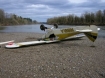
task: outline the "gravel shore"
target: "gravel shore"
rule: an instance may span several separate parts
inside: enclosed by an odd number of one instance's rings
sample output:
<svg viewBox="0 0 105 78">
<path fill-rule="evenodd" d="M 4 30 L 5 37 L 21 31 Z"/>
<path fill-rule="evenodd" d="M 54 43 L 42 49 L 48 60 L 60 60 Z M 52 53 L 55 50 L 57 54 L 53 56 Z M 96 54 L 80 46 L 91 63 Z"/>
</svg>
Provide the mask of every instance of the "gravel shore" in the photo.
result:
<svg viewBox="0 0 105 78">
<path fill-rule="evenodd" d="M 82 37 L 84 38 L 73 40 L 63 41 L 58 43 L 48 44 L 38 45 L 25 47 L 21 48 L 13 49 L 6 49 L 3 44 L 0 49 L 0 78 L 105 78 L 105 39 L 103 38 L 97 38 L 97 40 L 93 43 L 90 41 L 89 41 L 87 37 Z M 32 33 L 0 33 L 0 42 L 12 40 L 15 40 L 15 42 L 31 41 L 36 40 L 42 36 L 42 34 Z"/>
</svg>

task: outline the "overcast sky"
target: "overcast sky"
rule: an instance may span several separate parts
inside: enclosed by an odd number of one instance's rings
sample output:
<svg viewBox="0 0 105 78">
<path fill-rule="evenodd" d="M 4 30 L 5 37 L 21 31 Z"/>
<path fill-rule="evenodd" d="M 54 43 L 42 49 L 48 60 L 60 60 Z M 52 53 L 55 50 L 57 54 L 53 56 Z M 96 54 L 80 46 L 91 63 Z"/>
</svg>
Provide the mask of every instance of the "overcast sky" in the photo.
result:
<svg viewBox="0 0 105 78">
<path fill-rule="evenodd" d="M 71 14 L 80 15 L 86 12 L 95 12 L 99 10 L 105 10 L 105 0 L 0 0 L 0 9 L 1 9 L 5 10 L 3 11 L 7 13 L 12 13 L 17 15 L 19 16 L 31 18 L 33 20 L 35 20 L 39 22 L 46 22 L 48 18 L 59 16 L 63 16 Z"/>
</svg>

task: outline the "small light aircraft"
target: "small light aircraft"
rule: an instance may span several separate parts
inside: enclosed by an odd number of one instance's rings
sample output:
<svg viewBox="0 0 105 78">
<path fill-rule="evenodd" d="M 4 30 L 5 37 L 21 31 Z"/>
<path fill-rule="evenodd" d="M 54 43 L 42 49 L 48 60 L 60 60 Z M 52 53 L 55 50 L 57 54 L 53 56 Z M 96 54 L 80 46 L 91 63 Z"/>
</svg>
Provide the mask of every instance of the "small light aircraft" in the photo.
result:
<svg viewBox="0 0 105 78">
<path fill-rule="evenodd" d="M 37 41 L 22 42 L 18 43 L 8 44 L 4 47 L 9 48 L 16 48 L 24 46 L 33 45 L 40 44 L 51 43 L 60 41 L 69 39 L 80 38 L 86 36 L 85 35 L 93 42 L 96 40 L 98 34 L 98 30 L 99 30 L 101 29 L 97 28 L 98 27 L 94 25 L 86 26 L 78 26 L 70 28 L 66 28 L 58 29 L 58 25 L 56 24 L 54 24 L 54 27 L 50 28 L 48 28 L 43 25 L 40 26 L 40 29 L 44 31 L 45 31 L 45 33 L 42 37 L 42 38 L 37 40 Z M 81 33 L 83 33 L 86 34 L 84 35 L 76 35 Z"/>
<path fill-rule="evenodd" d="M 40 29 L 45 31 L 45 29 L 47 33 L 43 36 L 42 35 L 42 39 L 49 38 L 50 36 L 55 37 L 56 37 L 57 40 L 61 40 L 72 36 L 75 35 L 82 33 L 84 33 L 90 40 L 94 42 L 96 39 L 98 34 L 98 30 L 100 30 L 100 28 L 96 28 L 98 27 L 94 25 L 86 26 L 78 26 L 71 28 L 70 28 L 56 29 L 58 28 L 57 24 L 53 26 L 55 26 L 55 28 L 53 29 L 49 29 L 46 27 L 42 25 L 41 27 L 40 25 Z"/>
</svg>

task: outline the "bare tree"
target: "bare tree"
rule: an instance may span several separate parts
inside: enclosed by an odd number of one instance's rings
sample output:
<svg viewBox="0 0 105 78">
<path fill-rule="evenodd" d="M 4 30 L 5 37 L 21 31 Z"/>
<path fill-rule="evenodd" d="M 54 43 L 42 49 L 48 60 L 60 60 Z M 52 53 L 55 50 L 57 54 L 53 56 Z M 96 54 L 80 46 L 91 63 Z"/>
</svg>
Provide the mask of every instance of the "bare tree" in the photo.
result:
<svg viewBox="0 0 105 78">
<path fill-rule="evenodd" d="M 5 15 L 4 11 L 1 9 L 0 10 L 0 24 L 2 25 L 4 23 Z"/>
</svg>

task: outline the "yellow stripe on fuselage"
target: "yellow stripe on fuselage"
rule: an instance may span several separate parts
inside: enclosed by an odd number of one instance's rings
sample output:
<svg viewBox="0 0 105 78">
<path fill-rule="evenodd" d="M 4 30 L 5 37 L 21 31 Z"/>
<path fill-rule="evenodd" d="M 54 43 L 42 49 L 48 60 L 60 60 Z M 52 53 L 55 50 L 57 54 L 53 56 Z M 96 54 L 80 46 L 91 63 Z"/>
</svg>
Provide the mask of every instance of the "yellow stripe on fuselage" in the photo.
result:
<svg viewBox="0 0 105 78">
<path fill-rule="evenodd" d="M 79 34 L 79 32 L 74 32 L 70 33 L 64 33 L 55 35 L 58 37 L 58 40 L 61 40 L 74 35 Z"/>
</svg>

